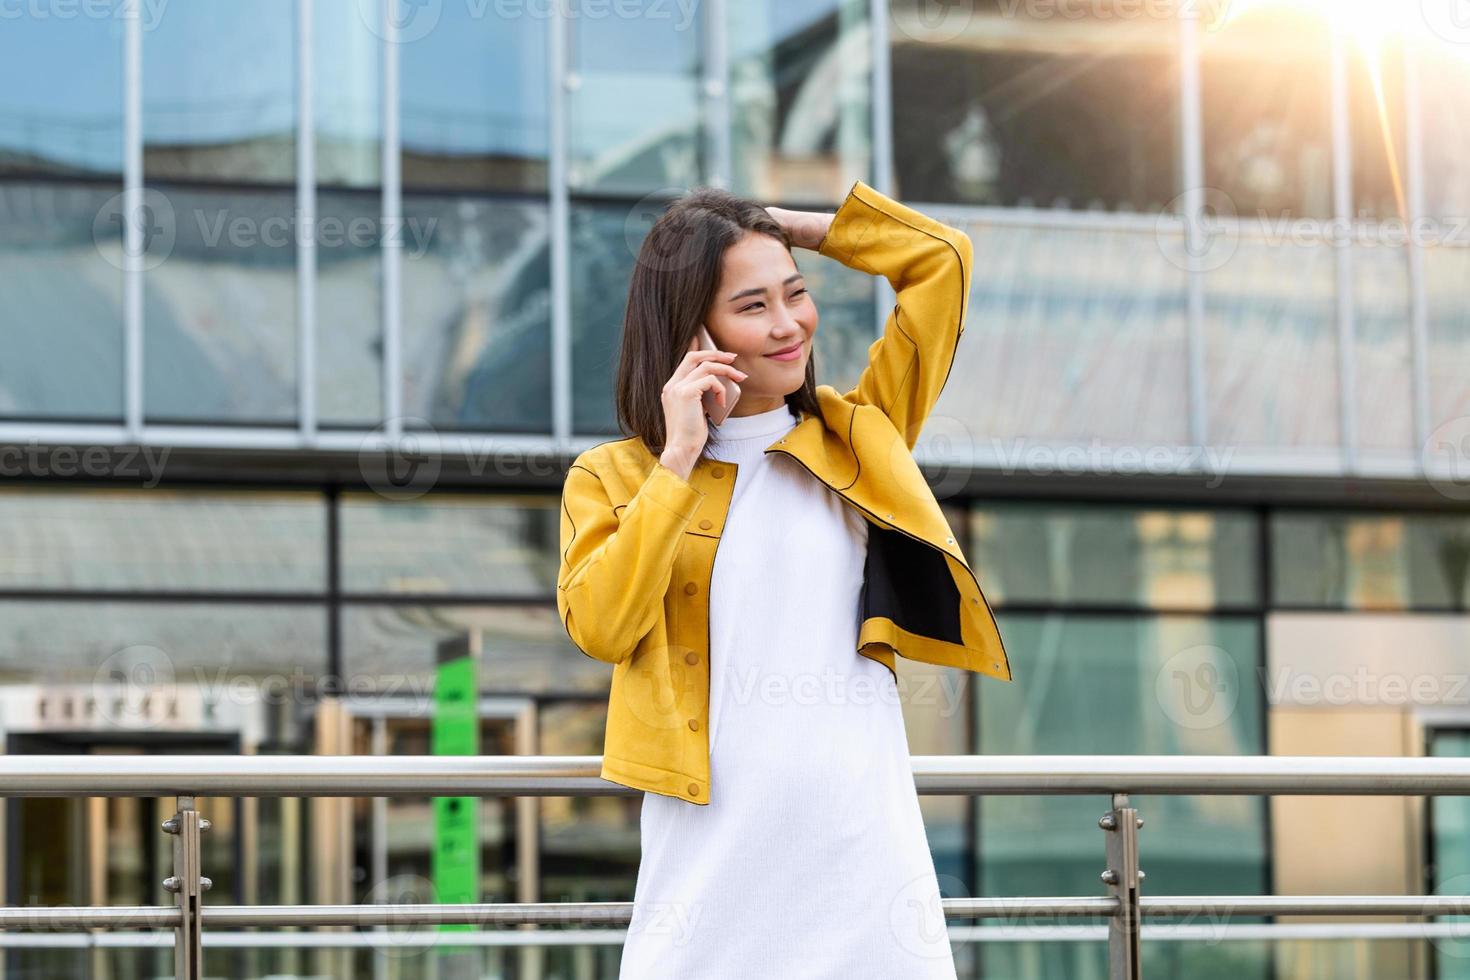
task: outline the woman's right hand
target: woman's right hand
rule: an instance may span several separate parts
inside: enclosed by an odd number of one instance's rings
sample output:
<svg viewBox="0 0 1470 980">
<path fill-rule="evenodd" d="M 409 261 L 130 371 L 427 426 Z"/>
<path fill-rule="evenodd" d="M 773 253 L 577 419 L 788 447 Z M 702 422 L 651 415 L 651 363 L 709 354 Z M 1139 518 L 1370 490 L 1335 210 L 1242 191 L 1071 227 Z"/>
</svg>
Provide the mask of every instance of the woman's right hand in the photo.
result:
<svg viewBox="0 0 1470 980">
<path fill-rule="evenodd" d="M 717 400 L 723 405 L 725 396 L 721 375 L 740 383 L 748 376 L 730 363 L 736 355 L 732 352 L 700 349 L 697 335 L 691 342 L 690 347 L 662 390 L 661 395 L 665 424 L 665 448 L 660 458 L 661 463 L 687 479 L 707 440 L 709 431 L 702 401 L 705 390 L 715 390 Z"/>
</svg>

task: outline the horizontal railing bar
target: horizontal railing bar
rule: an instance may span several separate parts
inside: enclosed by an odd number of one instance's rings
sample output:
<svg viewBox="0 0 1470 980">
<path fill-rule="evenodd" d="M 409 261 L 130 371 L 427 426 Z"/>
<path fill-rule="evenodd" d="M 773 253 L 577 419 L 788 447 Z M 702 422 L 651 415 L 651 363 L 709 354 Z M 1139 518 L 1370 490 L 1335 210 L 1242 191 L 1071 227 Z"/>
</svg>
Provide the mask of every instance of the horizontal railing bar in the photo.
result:
<svg viewBox="0 0 1470 980">
<path fill-rule="evenodd" d="M 439 932 L 397 932 L 389 935 L 379 932 L 205 932 L 203 946 L 218 948 L 282 949 L 287 948 L 381 948 L 397 956 L 405 948 L 428 948 L 447 944 L 504 947 L 619 945 L 625 941 L 626 931 L 607 929 L 560 929 L 537 931 L 510 929 L 493 931 Z M 1153 942 L 1415 940 L 1470 937 L 1470 922 L 1460 923 L 1235 924 L 1202 925 L 1143 924 L 1142 939 Z M 174 937 L 165 931 L 136 933 L 0 934 L 0 948 L 106 948 L 111 949 L 170 948 Z M 949 927 L 950 943 L 1067 941 L 1106 942 L 1106 925 L 1013 926 L 962 926 Z"/>
<path fill-rule="evenodd" d="M 535 903 L 204 906 L 201 914 L 207 926 L 240 928 L 274 926 L 319 927 L 426 926 L 445 924 L 502 925 L 629 924 L 633 908 L 632 902 L 599 902 L 591 903 Z M 1437 895 L 1419 896 L 1278 896 L 1168 896 L 1140 898 L 1141 911 L 1148 917 L 1188 916 L 1325 915 L 1398 915 L 1415 916 L 1470 915 L 1470 896 Z M 53 907 L 0 909 L 0 928 L 61 931 L 98 927 L 172 928 L 177 925 L 178 909 L 166 906 L 137 907 Z M 1110 897 L 1060 897 L 953 898 L 941 900 L 946 919 L 987 918 L 1042 918 L 1064 916 L 1108 917 L 1116 913 L 1118 902 Z"/>
<path fill-rule="evenodd" d="M 362 756 L 78 756 L 0 755 L 0 797 L 127 796 L 309 797 L 432 796 L 635 796 L 640 792 L 600 778 L 601 756 L 366 757 Z M 1111 793 L 1197 795 L 1470 795 L 1470 758 L 1269 756 L 983 756 L 912 756 L 917 789 L 925 795 L 1107 795 Z"/>
</svg>

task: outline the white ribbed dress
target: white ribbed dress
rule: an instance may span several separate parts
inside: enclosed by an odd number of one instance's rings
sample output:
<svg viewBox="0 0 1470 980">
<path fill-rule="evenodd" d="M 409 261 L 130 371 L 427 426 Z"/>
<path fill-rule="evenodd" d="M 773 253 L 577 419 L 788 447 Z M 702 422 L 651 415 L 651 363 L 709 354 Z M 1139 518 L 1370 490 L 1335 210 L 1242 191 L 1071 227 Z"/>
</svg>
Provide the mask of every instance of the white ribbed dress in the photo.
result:
<svg viewBox="0 0 1470 980">
<path fill-rule="evenodd" d="M 855 652 L 868 530 L 864 517 L 790 458 L 762 452 L 796 424 L 785 405 L 772 411 L 725 420 L 710 454 L 737 465 L 733 496 L 714 562 L 710 595 L 710 696 L 711 790 L 707 806 L 645 791 L 641 813 L 641 862 L 619 980 L 955 980 L 955 967 L 939 903 L 939 889 L 916 792 L 897 687 L 888 668 Z"/>
</svg>

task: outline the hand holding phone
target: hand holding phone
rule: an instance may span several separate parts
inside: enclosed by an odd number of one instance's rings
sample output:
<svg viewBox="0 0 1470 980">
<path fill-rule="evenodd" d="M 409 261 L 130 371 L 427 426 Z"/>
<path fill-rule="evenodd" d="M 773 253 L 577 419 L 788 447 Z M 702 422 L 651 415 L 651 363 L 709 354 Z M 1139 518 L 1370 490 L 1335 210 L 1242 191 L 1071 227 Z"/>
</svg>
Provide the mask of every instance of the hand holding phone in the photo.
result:
<svg viewBox="0 0 1470 980">
<path fill-rule="evenodd" d="M 702 398 L 703 408 L 711 423 L 718 425 L 724 422 L 740 395 L 740 386 L 732 379 L 723 375 L 718 376 L 724 391 L 724 402 L 722 406 L 714 390 L 710 389 L 704 392 Z M 701 323 L 697 335 L 698 350 L 713 350 L 717 349 L 705 326 Z"/>
</svg>

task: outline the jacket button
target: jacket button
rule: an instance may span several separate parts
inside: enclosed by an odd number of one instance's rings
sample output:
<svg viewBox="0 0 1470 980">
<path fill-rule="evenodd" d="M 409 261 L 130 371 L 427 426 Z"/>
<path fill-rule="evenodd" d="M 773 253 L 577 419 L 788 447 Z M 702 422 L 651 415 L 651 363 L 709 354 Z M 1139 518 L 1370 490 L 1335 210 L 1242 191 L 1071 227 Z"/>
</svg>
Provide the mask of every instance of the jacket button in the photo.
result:
<svg viewBox="0 0 1470 980">
<path fill-rule="evenodd" d="M 688 787 L 688 791 L 691 796 L 697 796 L 699 792 L 699 787 L 697 783 L 691 782 Z"/>
<path fill-rule="evenodd" d="M 951 537 L 947 537 L 946 540 L 947 543 L 952 544 L 954 543 L 954 539 Z"/>
<path fill-rule="evenodd" d="M 698 656 L 696 653 L 690 652 L 685 655 L 686 664 L 694 665 L 698 663 Z"/>
<path fill-rule="evenodd" d="M 694 731 L 698 731 L 699 727 L 699 723 L 697 719 L 689 719 L 688 724 L 689 728 Z"/>
<path fill-rule="evenodd" d="M 716 466 L 711 469 L 710 473 L 713 478 L 721 478 L 724 474 L 724 468 Z"/>
<path fill-rule="evenodd" d="M 707 519 L 699 521 L 699 527 L 706 530 L 711 528 L 713 526 L 711 521 Z"/>
<path fill-rule="evenodd" d="M 685 594 L 693 596 L 697 590 L 697 584 L 693 582 L 687 582 L 684 588 Z"/>
</svg>

